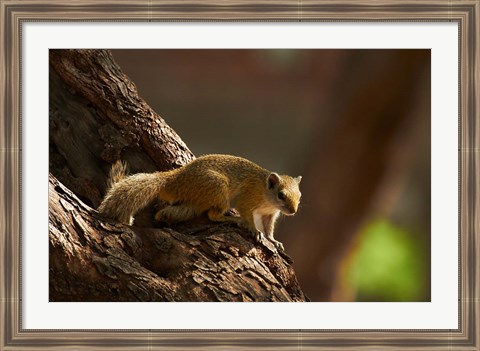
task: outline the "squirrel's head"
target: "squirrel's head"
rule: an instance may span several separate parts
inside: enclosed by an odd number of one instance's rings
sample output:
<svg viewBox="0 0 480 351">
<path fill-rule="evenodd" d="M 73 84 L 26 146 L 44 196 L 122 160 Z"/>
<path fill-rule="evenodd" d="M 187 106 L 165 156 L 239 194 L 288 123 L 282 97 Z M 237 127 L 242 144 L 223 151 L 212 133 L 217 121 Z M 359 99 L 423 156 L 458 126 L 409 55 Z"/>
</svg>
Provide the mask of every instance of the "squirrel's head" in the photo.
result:
<svg viewBox="0 0 480 351">
<path fill-rule="evenodd" d="M 302 176 L 295 177 L 291 177 L 287 175 L 279 175 L 276 173 L 270 173 L 267 179 L 267 187 L 271 202 L 283 213 L 286 215 L 293 215 L 297 212 L 300 201 L 301 193 L 299 189 L 299 186 Z"/>
</svg>

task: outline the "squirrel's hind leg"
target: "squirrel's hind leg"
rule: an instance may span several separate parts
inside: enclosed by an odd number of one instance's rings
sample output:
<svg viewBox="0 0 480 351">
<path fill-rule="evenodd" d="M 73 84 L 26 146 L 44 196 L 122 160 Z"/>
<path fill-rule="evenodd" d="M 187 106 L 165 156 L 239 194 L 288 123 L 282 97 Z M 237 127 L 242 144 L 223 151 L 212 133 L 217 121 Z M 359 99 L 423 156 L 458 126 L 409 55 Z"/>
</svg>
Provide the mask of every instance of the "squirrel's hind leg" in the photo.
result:
<svg viewBox="0 0 480 351">
<path fill-rule="evenodd" d="M 227 215 L 225 214 L 228 212 L 229 208 L 225 209 L 224 208 L 220 209 L 216 208 L 212 208 L 207 211 L 207 215 L 210 220 L 216 222 L 225 222 L 240 223 L 240 218 L 235 216 Z"/>
<path fill-rule="evenodd" d="M 194 208 L 184 205 L 174 205 L 172 206 L 168 206 L 158 211 L 155 216 L 155 220 L 162 222 L 173 223 L 183 222 L 191 220 L 200 215 Z"/>
</svg>

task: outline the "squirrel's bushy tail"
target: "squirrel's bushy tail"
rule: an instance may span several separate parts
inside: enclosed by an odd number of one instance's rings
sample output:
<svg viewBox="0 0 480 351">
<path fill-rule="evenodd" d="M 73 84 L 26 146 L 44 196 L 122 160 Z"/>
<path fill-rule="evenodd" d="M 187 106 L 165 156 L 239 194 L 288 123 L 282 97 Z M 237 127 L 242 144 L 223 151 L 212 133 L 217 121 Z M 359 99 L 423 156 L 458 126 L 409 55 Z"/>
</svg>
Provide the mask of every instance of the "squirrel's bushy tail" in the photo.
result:
<svg viewBox="0 0 480 351">
<path fill-rule="evenodd" d="M 164 185 L 164 179 L 161 172 L 153 173 L 140 173 L 129 176 L 125 176 L 126 164 L 121 162 L 116 162 L 112 167 L 109 178 L 109 187 L 105 196 L 102 202 L 98 208 L 98 211 L 107 217 L 117 220 L 125 224 L 132 224 L 134 215 L 158 197 L 159 191 Z"/>
<path fill-rule="evenodd" d="M 121 180 L 126 177 L 127 171 L 128 166 L 127 163 L 120 160 L 117 160 L 112 166 L 110 170 L 109 175 L 107 182 L 107 191 L 111 189 L 113 185 L 117 183 Z"/>
</svg>

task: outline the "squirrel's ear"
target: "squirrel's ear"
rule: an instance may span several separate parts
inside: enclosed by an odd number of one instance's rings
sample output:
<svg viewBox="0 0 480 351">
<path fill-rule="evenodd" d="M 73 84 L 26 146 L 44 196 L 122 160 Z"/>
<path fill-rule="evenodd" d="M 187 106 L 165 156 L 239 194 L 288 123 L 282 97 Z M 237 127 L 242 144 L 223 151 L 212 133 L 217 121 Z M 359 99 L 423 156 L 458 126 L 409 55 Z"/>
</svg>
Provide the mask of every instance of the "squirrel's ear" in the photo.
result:
<svg viewBox="0 0 480 351">
<path fill-rule="evenodd" d="M 293 179 L 298 183 L 296 184 L 300 184 L 302 177 L 303 176 L 299 176 Z"/>
<path fill-rule="evenodd" d="M 279 184 L 280 180 L 280 176 L 276 173 L 272 173 L 268 176 L 267 183 L 268 189 L 272 189 L 277 185 Z"/>
</svg>

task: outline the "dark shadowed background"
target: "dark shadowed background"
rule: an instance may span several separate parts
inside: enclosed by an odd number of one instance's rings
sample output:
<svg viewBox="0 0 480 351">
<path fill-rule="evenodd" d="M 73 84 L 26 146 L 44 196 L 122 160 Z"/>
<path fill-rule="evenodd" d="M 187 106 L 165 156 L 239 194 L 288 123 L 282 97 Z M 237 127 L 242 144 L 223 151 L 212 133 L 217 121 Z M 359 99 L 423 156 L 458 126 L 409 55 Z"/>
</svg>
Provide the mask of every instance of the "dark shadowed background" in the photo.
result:
<svg viewBox="0 0 480 351">
<path fill-rule="evenodd" d="M 196 156 L 211 153 L 226 153 L 245 157 L 268 169 L 293 176 L 302 175 L 302 205 L 296 216 L 279 220 L 275 237 L 284 243 L 286 252 L 294 261 L 294 267 L 303 290 L 312 301 L 430 301 L 430 50 L 277 50 L 111 50 L 118 64 L 137 86 L 139 93 L 177 132 Z"/>
</svg>

